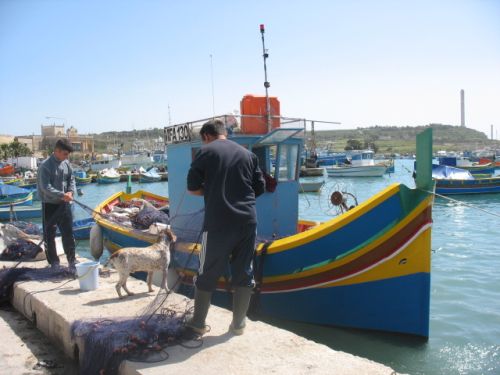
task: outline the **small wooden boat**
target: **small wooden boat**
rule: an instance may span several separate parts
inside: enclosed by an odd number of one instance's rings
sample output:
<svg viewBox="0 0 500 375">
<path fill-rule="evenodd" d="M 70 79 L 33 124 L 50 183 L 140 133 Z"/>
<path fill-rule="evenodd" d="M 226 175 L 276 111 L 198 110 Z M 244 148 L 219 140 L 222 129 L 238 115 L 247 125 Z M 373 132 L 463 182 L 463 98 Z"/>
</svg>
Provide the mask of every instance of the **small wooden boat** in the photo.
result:
<svg viewBox="0 0 500 375">
<path fill-rule="evenodd" d="M 92 177 L 75 177 L 75 182 L 77 186 L 80 186 L 90 184 L 92 181 Z"/>
<path fill-rule="evenodd" d="M 436 182 L 436 193 L 444 195 L 471 194 L 500 193 L 500 177 L 492 177 L 478 178 L 470 173 L 469 171 L 463 169 L 440 165 L 433 165 L 433 177 Z"/>
<path fill-rule="evenodd" d="M 388 166 L 382 165 L 375 165 L 374 158 L 374 152 L 371 150 L 364 150 L 362 151 L 353 151 L 351 155 L 350 164 L 336 165 L 326 168 L 327 173 L 329 177 L 378 177 L 383 176 L 386 172 Z"/>
<path fill-rule="evenodd" d="M 104 241 L 104 245 L 111 253 L 123 247 L 142 246 L 148 246 L 157 241 L 157 236 L 143 231 L 121 225 L 111 220 L 94 212 L 93 217 L 96 223 L 101 227 Z M 128 194 L 124 192 L 119 192 L 106 199 L 96 207 L 95 211 L 105 214 L 111 212 L 112 208 L 119 203 L 128 202 L 135 198 L 145 199 L 156 207 L 160 208 L 168 206 L 169 202 L 168 198 L 145 191 L 140 190 L 132 194 Z"/>
<path fill-rule="evenodd" d="M 10 185 L 4 184 L 0 184 L 0 208 L 4 207 L 17 206 L 23 206 L 32 205 L 33 197 L 33 193 L 29 190 L 21 188 L 17 186 Z"/>
<path fill-rule="evenodd" d="M 324 181 L 302 181 L 301 180 L 300 185 L 299 193 L 314 192 L 319 192 L 325 183 Z"/>
<path fill-rule="evenodd" d="M 140 175 L 139 181 L 142 183 L 158 182 L 161 181 L 161 177 L 158 173 L 156 168 L 153 168 L 146 172 L 141 172 Z"/>
<path fill-rule="evenodd" d="M 42 209 L 40 204 L 36 205 L 30 206 L 23 206 L 1 207 L 0 210 L 0 221 L 7 221 L 12 219 L 15 220 L 36 219 L 42 217 Z"/>
<path fill-rule="evenodd" d="M 106 169 L 99 172 L 97 178 L 97 183 L 100 184 L 108 184 L 120 182 L 121 175 L 114 169 Z"/>
<path fill-rule="evenodd" d="M 89 184 L 92 182 L 92 178 L 91 176 L 87 176 L 87 174 L 85 171 L 81 170 L 74 172 L 75 180 L 76 185 L 79 186 Z"/>
</svg>

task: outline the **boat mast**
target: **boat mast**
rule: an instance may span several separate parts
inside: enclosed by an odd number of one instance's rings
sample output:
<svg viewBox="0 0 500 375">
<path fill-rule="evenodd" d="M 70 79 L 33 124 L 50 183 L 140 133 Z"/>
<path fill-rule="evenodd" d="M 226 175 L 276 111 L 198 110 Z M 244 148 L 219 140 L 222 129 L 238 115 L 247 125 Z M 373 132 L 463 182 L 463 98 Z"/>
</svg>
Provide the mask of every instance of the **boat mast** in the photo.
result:
<svg viewBox="0 0 500 375">
<path fill-rule="evenodd" d="M 269 56 L 267 49 L 265 47 L 265 41 L 264 37 L 265 29 L 264 24 L 261 24 L 260 27 L 261 36 L 262 40 L 263 54 L 264 68 L 265 80 L 264 84 L 266 96 L 266 119 L 268 132 L 272 131 L 271 130 L 271 116 L 270 101 L 268 93 L 268 89 L 270 86 L 270 84 L 267 79 L 267 70 L 266 61 Z"/>
</svg>

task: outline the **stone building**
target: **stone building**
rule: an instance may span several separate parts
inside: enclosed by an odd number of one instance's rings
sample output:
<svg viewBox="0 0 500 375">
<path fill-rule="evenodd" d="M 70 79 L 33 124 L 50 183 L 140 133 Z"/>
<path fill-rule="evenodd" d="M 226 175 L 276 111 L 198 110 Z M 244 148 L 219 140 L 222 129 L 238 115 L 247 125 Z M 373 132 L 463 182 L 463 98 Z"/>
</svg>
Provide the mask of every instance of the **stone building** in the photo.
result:
<svg viewBox="0 0 500 375">
<path fill-rule="evenodd" d="M 94 137 L 91 135 L 85 135 L 79 134 L 76 128 L 72 126 L 65 131 L 65 125 L 54 125 L 41 125 L 41 135 L 23 136 L 17 137 L 19 142 L 23 143 L 33 151 L 37 156 L 41 156 L 45 151 L 53 149 L 56 143 L 59 138 L 68 138 L 73 146 L 75 152 L 86 154 L 90 154 L 94 152 Z"/>
</svg>

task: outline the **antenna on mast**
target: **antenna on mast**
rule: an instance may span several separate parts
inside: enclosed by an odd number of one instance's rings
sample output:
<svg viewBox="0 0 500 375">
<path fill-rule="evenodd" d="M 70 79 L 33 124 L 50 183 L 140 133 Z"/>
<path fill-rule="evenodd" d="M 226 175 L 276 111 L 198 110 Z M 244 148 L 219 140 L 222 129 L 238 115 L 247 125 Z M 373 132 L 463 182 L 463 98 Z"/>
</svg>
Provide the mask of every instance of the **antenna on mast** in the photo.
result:
<svg viewBox="0 0 500 375">
<path fill-rule="evenodd" d="M 215 103 L 214 88 L 214 84 L 213 65 L 213 57 L 211 53 L 210 56 L 210 60 L 211 78 L 211 83 L 212 97 L 212 101 L 213 117 L 215 117 Z"/>
<path fill-rule="evenodd" d="M 266 96 L 266 119 L 268 132 L 272 131 L 271 130 L 271 116 L 270 101 L 268 91 L 269 86 L 270 88 L 270 84 L 267 79 L 267 70 L 266 61 L 269 56 L 268 51 L 265 47 L 265 42 L 264 38 L 265 28 L 264 24 L 260 24 L 260 29 L 262 41 L 263 53 L 264 68 L 265 80 L 264 84 Z"/>
</svg>

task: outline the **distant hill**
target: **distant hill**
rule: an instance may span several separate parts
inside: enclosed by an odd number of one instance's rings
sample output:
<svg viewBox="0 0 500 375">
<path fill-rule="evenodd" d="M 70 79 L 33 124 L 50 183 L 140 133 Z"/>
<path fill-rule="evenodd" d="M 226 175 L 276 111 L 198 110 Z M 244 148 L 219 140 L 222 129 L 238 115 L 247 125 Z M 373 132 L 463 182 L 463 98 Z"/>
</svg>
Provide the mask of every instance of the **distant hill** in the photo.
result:
<svg viewBox="0 0 500 375">
<path fill-rule="evenodd" d="M 316 131 L 316 141 L 319 147 L 323 147 L 339 151 L 344 150 L 348 140 L 356 140 L 362 142 L 374 143 L 378 148 L 378 153 L 415 153 L 415 135 L 430 127 L 433 129 L 433 145 L 434 151 L 440 150 L 455 151 L 473 150 L 488 147 L 499 147 L 499 141 L 490 141 L 485 134 L 479 131 L 472 129 L 458 126 L 435 124 L 413 127 L 377 126 L 366 128 L 361 128 L 346 130 Z"/>
<path fill-rule="evenodd" d="M 433 124 L 429 125 L 413 127 L 379 126 L 364 128 L 337 130 L 316 131 L 316 139 L 318 146 L 343 152 L 348 140 L 357 140 L 363 143 L 367 142 L 374 143 L 378 148 L 378 152 L 387 154 L 394 153 L 402 154 L 415 152 L 415 140 L 416 134 L 429 127 L 433 128 L 434 151 L 442 150 L 455 151 L 473 150 L 488 147 L 500 148 L 500 142 L 488 140 L 486 134 L 473 129 L 450 125 Z M 131 150 L 133 145 L 142 142 L 147 149 L 153 149 L 154 141 L 163 136 L 163 129 L 155 128 L 146 130 L 117 131 L 94 134 L 96 151 L 101 152 L 122 146 L 122 150 L 127 151 Z M 309 131 L 306 137 L 310 137 Z"/>
</svg>

